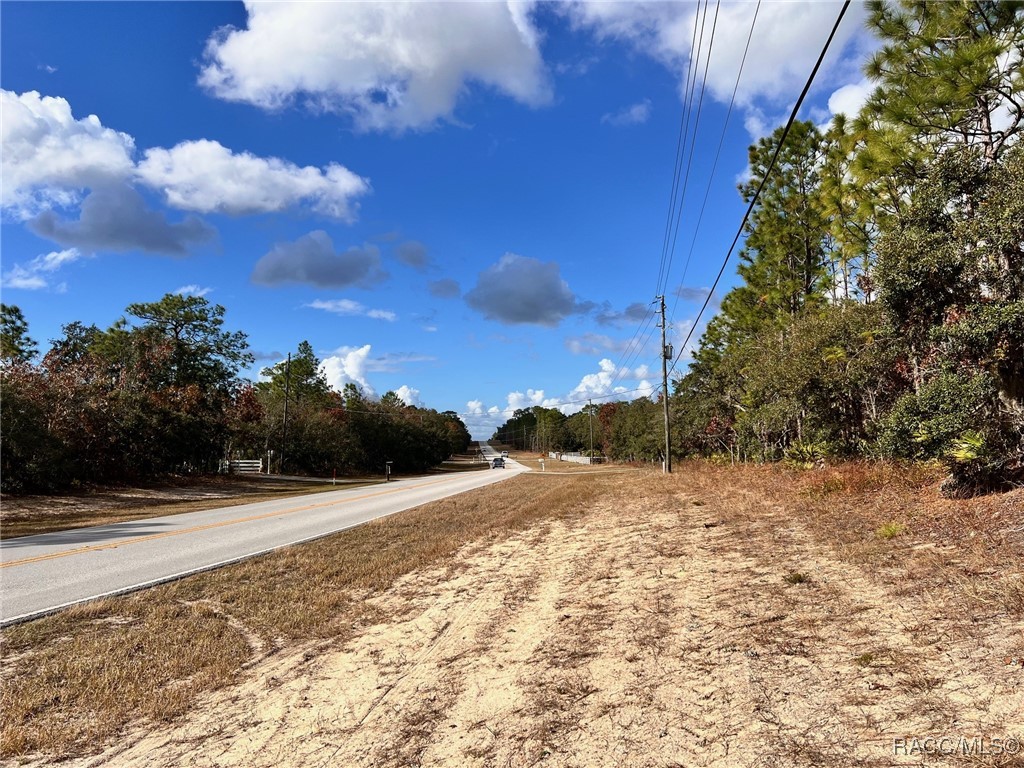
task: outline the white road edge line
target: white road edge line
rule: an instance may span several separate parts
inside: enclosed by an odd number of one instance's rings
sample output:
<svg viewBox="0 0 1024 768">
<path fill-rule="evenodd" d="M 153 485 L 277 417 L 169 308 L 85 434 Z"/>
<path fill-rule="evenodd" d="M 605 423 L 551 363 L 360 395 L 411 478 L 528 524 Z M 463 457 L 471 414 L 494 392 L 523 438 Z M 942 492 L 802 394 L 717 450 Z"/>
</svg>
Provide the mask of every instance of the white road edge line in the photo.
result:
<svg viewBox="0 0 1024 768">
<path fill-rule="evenodd" d="M 347 525 L 324 532 L 235 557 L 212 564 L 179 572 L 148 581 L 68 602 L 63 604 L 5 619 L 0 622 L 0 628 L 4 628 L 46 616 L 64 610 L 73 606 L 101 599 L 128 594 L 155 586 L 179 580 L 188 576 L 213 570 L 260 556 L 281 549 L 313 541 L 409 510 L 423 504 L 419 504 L 412 507 L 387 513 L 367 520 Z M 478 489 L 471 488 L 451 495 L 456 495 Z"/>
</svg>

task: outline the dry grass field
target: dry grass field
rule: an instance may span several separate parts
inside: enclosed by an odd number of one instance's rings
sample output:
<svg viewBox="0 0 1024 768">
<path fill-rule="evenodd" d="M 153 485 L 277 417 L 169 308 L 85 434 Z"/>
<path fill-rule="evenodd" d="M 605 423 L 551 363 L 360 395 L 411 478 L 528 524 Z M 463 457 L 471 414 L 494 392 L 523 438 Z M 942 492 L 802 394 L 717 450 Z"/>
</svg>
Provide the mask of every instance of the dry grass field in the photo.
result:
<svg viewBox="0 0 1024 768">
<path fill-rule="evenodd" d="M 1024 765 L 1024 755 L 1008 753 L 1024 733 L 1024 490 L 960 502 L 940 499 L 933 470 L 862 465 L 798 472 L 775 468 L 683 464 L 670 478 L 657 473 L 531 473 L 305 545 L 127 597 L 90 604 L 3 632 L 2 754 L 11 764 L 248 766 L 507 765 L 765 766 Z"/>
</svg>

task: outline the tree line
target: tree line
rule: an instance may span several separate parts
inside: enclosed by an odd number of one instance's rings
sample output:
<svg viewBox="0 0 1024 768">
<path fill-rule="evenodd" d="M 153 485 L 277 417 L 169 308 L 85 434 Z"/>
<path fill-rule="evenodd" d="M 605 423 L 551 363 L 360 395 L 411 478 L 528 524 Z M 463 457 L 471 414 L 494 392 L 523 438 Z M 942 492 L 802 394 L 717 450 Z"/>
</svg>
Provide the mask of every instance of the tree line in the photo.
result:
<svg viewBox="0 0 1024 768">
<path fill-rule="evenodd" d="M 738 268 L 741 283 L 727 293 L 700 340 L 688 370 L 674 381 L 670 404 L 674 454 L 728 457 L 732 461 L 816 461 L 830 457 L 883 457 L 944 460 L 952 472 L 943 489 L 956 496 L 1012 481 L 1024 472 L 1024 152 L 1019 140 L 1024 123 L 1024 6 L 1021 2 L 905 2 L 868 2 L 868 23 L 882 43 L 864 68 L 877 87 L 856 116 L 839 115 L 825 129 L 808 122 L 795 122 L 770 173 L 767 168 L 783 137 L 781 128 L 749 148 L 750 179 L 738 188 L 745 202 L 765 183 L 748 222 Z M 659 409 L 649 401 L 600 406 L 601 443 L 608 454 L 654 460 L 663 458 Z"/>
<path fill-rule="evenodd" d="M 396 472 L 422 471 L 469 447 L 470 434 L 457 414 L 407 405 L 392 391 L 376 400 L 351 383 L 340 394 L 329 386 L 312 347 L 304 340 L 288 360 L 262 370 L 263 380 L 253 383 L 240 376 L 254 362 L 245 333 L 224 329 L 224 308 L 200 297 L 169 294 L 156 302 L 130 304 L 124 316 L 107 329 L 70 322 L 41 359 L 22 312 L 17 306 L 0 305 L 0 483 L 5 492 L 58 490 L 86 483 L 140 481 L 168 474 L 216 471 L 227 458 L 263 458 L 276 471 L 316 475 L 383 472 L 387 460 Z"/>
</svg>

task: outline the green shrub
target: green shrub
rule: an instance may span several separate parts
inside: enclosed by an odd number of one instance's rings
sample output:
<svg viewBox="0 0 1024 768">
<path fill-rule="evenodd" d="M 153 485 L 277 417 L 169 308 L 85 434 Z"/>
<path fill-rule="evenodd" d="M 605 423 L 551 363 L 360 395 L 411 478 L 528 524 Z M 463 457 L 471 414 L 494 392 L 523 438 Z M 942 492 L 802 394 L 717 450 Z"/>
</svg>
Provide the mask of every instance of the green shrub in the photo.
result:
<svg viewBox="0 0 1024 768">
<path fill-rule="evenodd" d="M 969 430 L 953 440 L 944 458 L 951 475 L 944 480 L 941 489 L 944 495 L 957 498 L 967 497 L 1000 487 L 1008 480 L 1011 473 L 1010 466 L 1014 461 L 1013 452 L 1003 439 L 1007 436 L 990 429 L 988 434 L 975 430 Z"/>
<path fill-rule="evenodd" d="M 910 392 L 899 399 L 884 421 L 878 443 L 884 454 L 892 457 L 916 459 L 943 458 L 954 440 L 962 435 L 966 429 L 983 429 L 993 413 L 996 394 L 992 379 L 988 374 L 967 375 L 960 373 L 944 372 L 921 387 L 919 393 Z"/>
</svg>

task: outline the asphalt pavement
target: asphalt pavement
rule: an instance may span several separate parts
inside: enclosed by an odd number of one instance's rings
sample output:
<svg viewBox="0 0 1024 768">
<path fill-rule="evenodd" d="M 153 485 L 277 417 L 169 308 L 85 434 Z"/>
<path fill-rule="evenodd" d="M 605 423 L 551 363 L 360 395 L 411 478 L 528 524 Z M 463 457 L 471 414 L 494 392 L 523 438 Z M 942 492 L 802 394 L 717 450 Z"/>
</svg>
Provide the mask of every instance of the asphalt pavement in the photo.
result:
<svg viewBox="0 0 1024 768">
<path fill-rule="evenodd" d="M 401 479 L 389 483 L 188 513 L 11 539 L 0 542 L 0 626 L 23 621 L 91 599 L 130 592 L 284 547 L 319 538 L 381 517 L 507 479 L 529 469 L 509 460 L 504 470 L 485 470 Z M 485 456 L 498 455 L 490 446 L 480 444 Z"/>
</svg>

